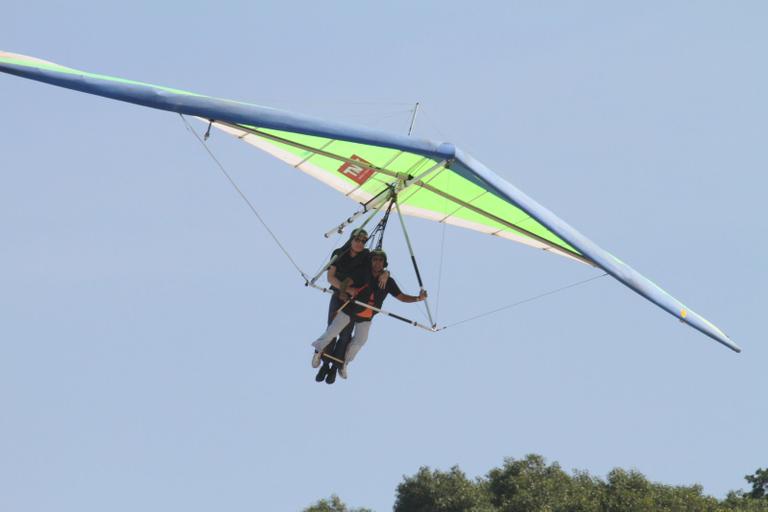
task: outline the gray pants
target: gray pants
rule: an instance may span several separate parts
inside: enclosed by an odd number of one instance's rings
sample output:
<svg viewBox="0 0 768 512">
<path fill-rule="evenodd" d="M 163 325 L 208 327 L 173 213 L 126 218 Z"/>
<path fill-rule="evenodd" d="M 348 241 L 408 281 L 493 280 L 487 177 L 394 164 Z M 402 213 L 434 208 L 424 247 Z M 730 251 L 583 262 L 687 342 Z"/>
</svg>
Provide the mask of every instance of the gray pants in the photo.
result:
<svg viewBox="0 0 768 512">
<path fill-rule="evenodd" d="M 323 352 L 327 345 L 347 327 L 352 320 L 350 316 L 345 313 L 340 311 L 336 316 L 327 329 L 312 345 L 318 352 Z M 356 322 L 351 341 L 347 349 L 345 360 L 347 363 L 352 361 L 367 340 L 369 331 L 371 325 L 370 321 Z"/>
</svg>

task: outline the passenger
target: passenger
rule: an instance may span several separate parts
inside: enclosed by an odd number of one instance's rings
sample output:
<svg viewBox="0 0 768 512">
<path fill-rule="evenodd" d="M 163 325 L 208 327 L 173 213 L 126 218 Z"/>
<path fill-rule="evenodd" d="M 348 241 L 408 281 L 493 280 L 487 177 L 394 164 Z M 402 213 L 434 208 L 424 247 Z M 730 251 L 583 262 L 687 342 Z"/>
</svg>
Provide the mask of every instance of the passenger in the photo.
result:
<svg viewBox="0 0 768 512">
<path fill-rule="evenodd" d="M 328 310 L 327 325 L 330 325 L 342 305 L 349 300 L 346 290 L 347 286 L 362 286 L 367 278 L 370 265 L 370 251 L 364 247 L 369 234 L 363 229 L 352 230 L 349 240 L 341 247 L 332 252 L 332 263 L 327 272 L 327 278 L 334 292 L 331 297 Z M 333 339 L 327 348 L 327 353 L 342 360 L 351 338 L 354 325 L 350 324 L 340 332 L 337 339 Z M 336 366 L 330 364 L 328 360 L 324 360 L 322 366 L 316 376 L 316 381 L 330 380 L 329 384 L 335 380 Z M 313 369 L 321 365 L 320 352 L 315 352 L 312 361 Z"/>
<path fill-rule="evenodd" d="M 312 344 L 316 351 L 313 361 L 313 366 L 319 365 L 321 353 L 333 340 L 339 333 L 350 326 L 354 326 L 354 333 L 345 354 L 344 363 L 339 371 L 339 375 L 346 379 L 348 375 L 347 366 L 355 357 L 367 340 L 372 318 L 377 312 L 370 308 L 351 303 L 341 309 L 330 324 L 327 330 Z M 391 295 L 403 302 L 409 303 L 426 300 L 427 293 L 424 289 L 416 296 L 404 294 L 397 285 L 394 279 L 388 276 L 388 272 L 384 270 L 388 263 L 386 253 L 381 250 L 376 250 L 371 253 L 370 262 L 370 271 L 367 280 L 364 285 L 358 288 L 348 288 L 344 290 L 361 302 L 373 307 L 380 309 L 387 295 Z"/>
</svg>

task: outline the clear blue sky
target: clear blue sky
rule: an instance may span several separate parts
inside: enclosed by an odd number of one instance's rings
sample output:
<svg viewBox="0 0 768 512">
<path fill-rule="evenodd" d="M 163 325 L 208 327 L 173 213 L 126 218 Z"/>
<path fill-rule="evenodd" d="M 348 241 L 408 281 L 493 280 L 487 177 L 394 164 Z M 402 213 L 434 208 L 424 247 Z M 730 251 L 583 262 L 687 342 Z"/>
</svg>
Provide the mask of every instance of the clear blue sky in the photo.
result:
<svg viewBox="0 0 768 512">
<path fill-rule="evenodd" d="M 455 143 L 724 329 L 745 351 L 735 355 L 607 278 L 434 335 L 380 318 L 346 380 L 331 386 L 314 383 L 309 344 L 323 329 L 327 299 L 307 289 L 177 116 L 2 75 L 0 88 L 0 509 L 18 511 L 297 510 L 335 492 L 350 505 L 390 510 L 397 482 L 423 465 L 444 469 L 458 463 L 471 477 L 530 451 L 603 477 L 613 467 L 637 468 L 651 479 L 671 484 L 699 483 L 713 496 L 746 486 L 742 476 L 768 464 L 764 322 L 768 283 L 765 265 L 768 86 L 768 6 L 763 2 L 646 2 L 633 6 L 604 3 L 477 2 L 460 7 L 442 2 L 257 3 L 29 2 L 7 0 L 3 5 L 0 48 L 78 68 L 403 132 L 408 128 L 408 103 L 423 102 L 415 133 Z M 446 231 L 439 318 L 445 324 L 595 275 L 594 269 L 509 242 L 449 227 Z M 210 146 L 305 268 L 316 268 L 332 246 L 321 234 L 354 210 L 354 203 L 246 145 L 215 132 Z M 410 226 L 431 294 L 436 300 L 442 228 L 413 219 Z M 388 237 L 394 275 L 407 292 L 417 289 L 397 228 Z M 419 307 L 394 303 L 393 309 L 420 317 Z"/>
</svg>

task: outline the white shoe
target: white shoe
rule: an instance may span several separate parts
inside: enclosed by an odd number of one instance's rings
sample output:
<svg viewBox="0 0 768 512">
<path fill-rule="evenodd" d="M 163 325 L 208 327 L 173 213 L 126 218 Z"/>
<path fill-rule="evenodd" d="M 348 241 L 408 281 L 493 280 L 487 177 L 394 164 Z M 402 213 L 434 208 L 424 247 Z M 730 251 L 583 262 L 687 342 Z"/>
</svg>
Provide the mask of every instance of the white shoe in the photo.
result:
<svg viewBox="0 0 768 512">
<path fill-rule="evenodd" d="M 343 363 L 345 364 L 340 368 L 339 372 L 339 376 L 344 379 L 347 379 L 348 374 L 347 367 L 347 363 Z"/>
<path fill-rule="evenodd" d="M 320 366 L 322 353 L 320 352 L 315 351 L 315 352 L 312 358 L 312 368 L 317 368 Z"/>
</svg>

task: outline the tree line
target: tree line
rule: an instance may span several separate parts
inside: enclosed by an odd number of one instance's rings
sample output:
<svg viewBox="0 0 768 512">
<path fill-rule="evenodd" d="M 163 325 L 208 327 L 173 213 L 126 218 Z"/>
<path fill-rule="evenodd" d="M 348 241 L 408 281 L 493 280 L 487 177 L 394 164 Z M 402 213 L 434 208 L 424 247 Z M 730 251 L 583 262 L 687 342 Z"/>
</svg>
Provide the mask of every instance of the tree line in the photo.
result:
<svg viewBox="0 0 768 512">
<path fill-rule="evenodd" d="M 507 458 L 501 467 L 493 468 L 483 477 L 470 479 L 456 466 L 447 471 L 443 471 L 422 467 L 412 476 L 406 476 L 396 489 L 394 512 L 734 512 L 768 512 L 768 469 L 759 469 L 753 474 L 744 477 L 752 490 L 731 491 L 721 500 L 704 494 L 701 485 L 675 486 L 649 481 L 640 471 L 617 468 L 609 472 L 605 479 L 593 476 L 584 471 L 565 472 L 556 461 L 550 464 L 541 455 L 531 454 L 521 459 Z M 374 512 L 366 508 L 350 508 L 335 494 L 304 509 L 304 512 Z"/>
</svg>

